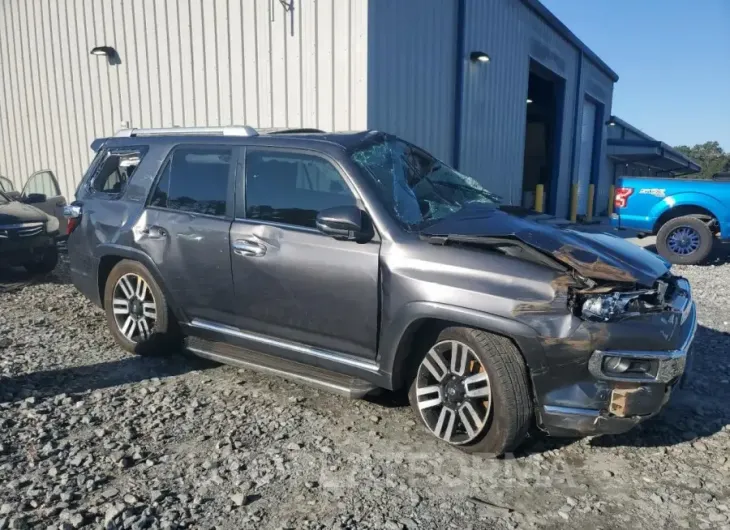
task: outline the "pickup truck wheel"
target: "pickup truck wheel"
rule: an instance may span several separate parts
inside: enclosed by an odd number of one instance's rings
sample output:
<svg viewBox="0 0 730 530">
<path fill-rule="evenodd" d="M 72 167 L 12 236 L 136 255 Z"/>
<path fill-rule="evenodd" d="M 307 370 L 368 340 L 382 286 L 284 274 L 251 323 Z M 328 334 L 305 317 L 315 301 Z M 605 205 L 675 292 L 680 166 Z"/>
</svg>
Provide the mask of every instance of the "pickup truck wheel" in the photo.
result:
<svg viewBox="0 0 730 530">
<path fill-rule="evenodd" d="M 46 274 L 52 272 L 57 265 L 59 258 L 57 247 L 55 245 L 48 247 L 41 257 L 38 260 L 30 262 L 24 264 L 24 268 L 31 274 Z"/>
<path fill-rule="evenodd" d="M 468 453 L 481 453 L 496 457 L 514 449 L 524 440 L 532 418 L 532 412 L 526 367 L 521 354 L 509 339 L 474 329 L 461 327 L 450 327 L 443 330 L 417 366 L 409 391 L 409 400 L 418 417 L 435 436 Z"/>
<path fill-rule="evenodd" d="M 674 264 L 687 265 L 700 263 L 706 259 L 712 249 L 714 237 L 706 223 L 696 217 L 690 216 L 683 216 L 671 220 L 664 224 L 658 232 L 656 246 L 659 254 Z"/>
<path fill-rule="evenodd" d="M 105 285 L 104 304 L 108 325 L 115 340 L 125 351 L 142 355 L 152 355 L 165 352 L 169 348 L 180 344 L 179 328 L 168 306 L 164 295 L 152 276 L 142 264 L 129 260 L 121 260 L 110 272 Z"/>
</svg>

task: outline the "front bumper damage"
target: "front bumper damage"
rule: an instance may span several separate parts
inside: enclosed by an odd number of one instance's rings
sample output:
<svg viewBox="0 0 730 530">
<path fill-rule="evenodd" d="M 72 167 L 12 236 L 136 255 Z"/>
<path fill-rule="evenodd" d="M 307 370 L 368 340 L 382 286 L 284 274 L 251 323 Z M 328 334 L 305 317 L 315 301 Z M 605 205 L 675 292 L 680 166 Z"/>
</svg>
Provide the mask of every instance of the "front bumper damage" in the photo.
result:
<svg viewBox="0 0 730 530">
<path fill-rule="evenodd" d="M 538 421 L 541 428 L 552 436 L 580 436 L 623 433 L 658 413 L 668 401 L 674 388 L 681 383 L 689 363 L 688 357 L 697 327 L 696 308 L 687 285 L 686 296 L 677 298 L 673 303 L 673 312 L 659 317 L 663 322 L 678 318 L 678 347 L 664 350 L 646 350 L 621 347 L 617 349 L 607 348 L 595 349 L 590 355 L 581 375 L 574 378 L 572 382 L 557 387 L 541 397 L 538 409 Z M 652 362 L 656 369 L 650 374 L 636 374 L 624 375 L 608 373 L 603 369 L 605 357 L 627 358 Z M 662 329 L 643 327 L 643 331 L 648 334 L 661 335 Z"/>
</svg>

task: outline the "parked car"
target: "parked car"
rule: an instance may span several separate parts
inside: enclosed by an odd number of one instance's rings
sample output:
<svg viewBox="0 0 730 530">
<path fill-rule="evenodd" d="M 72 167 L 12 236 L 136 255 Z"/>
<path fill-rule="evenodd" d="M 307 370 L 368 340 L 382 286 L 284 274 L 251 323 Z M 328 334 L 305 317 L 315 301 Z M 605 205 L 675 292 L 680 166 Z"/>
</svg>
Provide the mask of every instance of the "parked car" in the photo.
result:
<svg viewBox="0 0 730 530">
<path fill-rule="evenodd" d="M 58 254 L 55 240 L 58 234 L 58 221 L 32 205 L 24 204 L 10 198 L 4 192 L 0 191 L 0 266 L 22 266 L 32 273 L 48 273 L 54 269 L 58 260 Z"/>
<path fill-rule="evenodd" d="M 674 178 L 622 177 L 618 180 L 615 195 L 615 212 L 612 217 L 612 226 L 632 229 L 644 234 L 655 234 L 657 238 L 656 247 L 659 254 L 674 264 L 699 264 L 708 257 L 716 240 L 730 240 L 730 174 L 721 174 L 710 180 Z"/>
<path fill-rule="evenodd" d="M 659 411 L 682 375 L 697 321 L 688 281 L 670 274 L 668 262 L 613 235 L 582 233 L 537 222 L 533 212 L 503 205 L 475 180 L 452 169 L 423 150 L 395 136 L 374 131 L 336 134 L 301 132 L 258 133 L 250 128 L 129 130 L 91 144 L 98 152 L 68 210 L 71 232 L 68 243 L 73 282 L 84 295 L 105 310 L 112 335 L 122 348 L 144 355 L 180 344 L 200 356 L 283 376 L 357 398 L 375 389 L 407 389 L 415 414 L 433 435 L 466 451 L 499 454 L 519 446 L 531 424 L 554 436 L 576 436 L 624 432 Z"/>
<path fill-rule="evenodd" d="M 59 224 L 59 234 L 62 236 L 66 234 L 66 220 L 64 216 L 64 209 L 67 203 L 66 199 L 62 194 L 55 175 L 51 170 L 46 169 L 33 173 L 27 180 L 21 191 L 15 190 L 12 181 L 6 177 L 0 175 L 0 192 L 4 192 L 7 197 L 33 206 L 56 218 Z"/>
</svg>

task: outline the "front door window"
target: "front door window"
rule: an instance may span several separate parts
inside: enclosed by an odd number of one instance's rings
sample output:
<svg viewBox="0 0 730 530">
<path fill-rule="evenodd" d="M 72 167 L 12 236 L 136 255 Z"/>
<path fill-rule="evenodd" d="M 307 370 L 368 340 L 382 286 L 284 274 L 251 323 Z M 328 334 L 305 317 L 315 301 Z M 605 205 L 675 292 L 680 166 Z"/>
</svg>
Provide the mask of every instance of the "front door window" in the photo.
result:
<svg viewBox="0 0 730 530">
<path fill-rule="evenodd" d="M 320 157 L 302 153 L 287 153 L 275 151 L 261 151 L 249 150 L 246 160 L 246 218 L 311 228 L 316 228 L 316 216 L 322 210 L 337 206 L 356 205 L 356 199 L 337 169 L 328 161 Z"/>
<path fill-rule="evenodd" d="M 23 195 L 27 197 L 32 194 L 41 194 L 47 197 L 56 197 L 62 195 L 55 177 L 51 171 L 47 170 L 43 170 L 35 173 L 29 178 L 23 190 Z"/>
</svg>

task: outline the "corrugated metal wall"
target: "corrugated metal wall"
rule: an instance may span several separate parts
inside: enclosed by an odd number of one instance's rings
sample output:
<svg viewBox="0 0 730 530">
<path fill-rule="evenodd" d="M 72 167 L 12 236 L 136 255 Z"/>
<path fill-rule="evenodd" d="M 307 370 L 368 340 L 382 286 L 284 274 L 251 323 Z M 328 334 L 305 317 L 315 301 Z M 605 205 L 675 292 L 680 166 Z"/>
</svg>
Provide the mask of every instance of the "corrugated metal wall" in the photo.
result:
<svg viewBox="0 0 730 530">
<path fill-rule="evenodd" d="M 456 94 L 457 1 L 440 0 L 370 0 L 368 95 L 368 125 L 398 134 L 426 148 L 451 164 L 454 138 L 454 101 L 461 96 L 462 120 L 460 129 L 459 168 L 514 205 L 521 203 L 525 139 L 527 90 L 531 59 L 564 80 L 565 93 L 562 108 L 558 176 L 555 207 L 557 215 L 565 216 L 568 212 L 571 184 L 577 172 L 578 153 L 574 146 L 575 115 L 581 116 L 586 94 L 604 107 L 606 117 L 610 114 L 613 82 L 583 56 L 580 51 L 521 0 L 465 0 L 463 94 Z M 602 130 L 598 160 L 598 202 L 606 203 L 610 174 L 604 163 L 605 130 Z M 486 52 L 491 59 L 488 63 L 472 64 L 467 57 L 472 50 Z"/>
<path fill-rule="evenodd" d="M 255 126 L 317 127 L 332 130 L 366 128 L 368 0 L 289 0 L 290 12 L 277 0 L 4 0 L 0 5 L 0 172 L 20 187 L 33 171 L 49 167 L 57 174 L 63 192 L 70 197 L 91 156 L 89 145 L 93 138 L 112 134 L 125 122 L 134 127 L 248 124 Z M 91 47 L 110 45 L 118 51 L 122 64 L 110 65 L 105 58 L 89 55 Z"/>
<path fill-rule="evenodd" d="M 370 0 L 369 12 L 368 127 L 396 134 L 426 149 L 444 161 L 451 162 L 454 134 L 455 62 L 457 37 L 456 18 L 457 1 L 451 0 Z"/>
<path fill-rule="evenodd" d="M 465 54 L 475 50 L 487 52 L 491 59 L 489 63 L 474 65 L 470 63 L 465 67 L 462 135 L 460 165 L 464 172 L 480 177 L 485 186 L 514 204 L 521 204 L 527 89 L 531 58 L 566 80 L 562 120 L 563 126 L 560 146 L 557 212 L 563 215 L 567 210 L 567 191 L 569 187 L 577 75 L 578 51 L 521 2 L 510 0 L 466 0 Z"/>
</svg>

